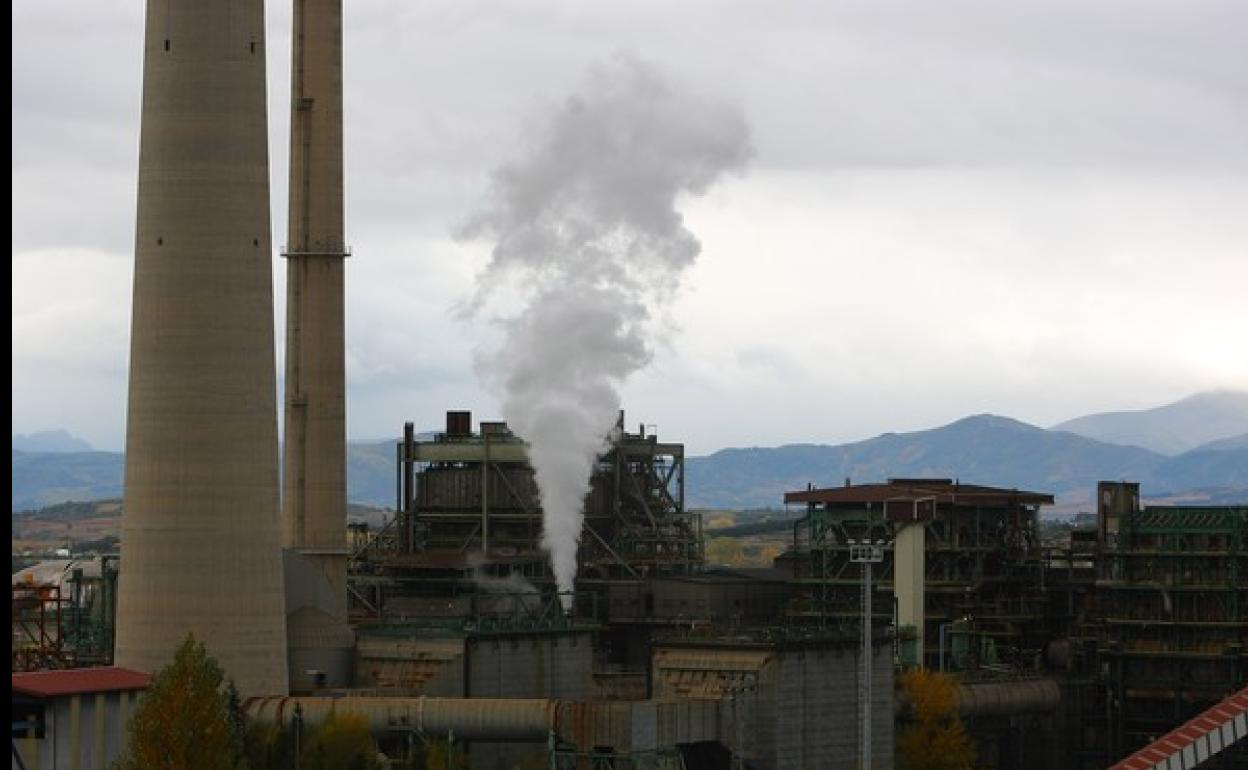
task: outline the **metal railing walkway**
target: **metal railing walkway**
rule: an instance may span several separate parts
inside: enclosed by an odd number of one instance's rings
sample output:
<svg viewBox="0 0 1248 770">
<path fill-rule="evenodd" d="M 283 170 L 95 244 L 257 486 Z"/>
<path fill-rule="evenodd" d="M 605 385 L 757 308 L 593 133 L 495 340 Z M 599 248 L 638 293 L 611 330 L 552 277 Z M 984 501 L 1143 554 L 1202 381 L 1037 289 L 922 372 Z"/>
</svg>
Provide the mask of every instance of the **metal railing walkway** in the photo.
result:
<svg viewBox="0 0 1248 770">
<path fill-rule="evenodd" d="M 1112 766 L 1109 770 L 1187 770 L 1195 768 L 1240 740 L 1248 739 L 1248 686 L 1215 705 L 1191 720 Z"/>
</svg>

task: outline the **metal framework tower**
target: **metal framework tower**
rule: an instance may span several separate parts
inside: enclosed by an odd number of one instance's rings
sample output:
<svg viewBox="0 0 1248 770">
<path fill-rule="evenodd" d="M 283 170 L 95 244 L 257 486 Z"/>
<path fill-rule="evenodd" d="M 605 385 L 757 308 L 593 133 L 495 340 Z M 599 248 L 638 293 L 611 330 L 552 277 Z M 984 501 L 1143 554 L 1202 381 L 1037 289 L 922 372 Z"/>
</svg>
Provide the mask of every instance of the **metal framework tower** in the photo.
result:
<svg viewBox="0 0 1248 770">
<path fill-rule="evenodd" d="M 278 518 L 278 483 L 263 0 L 206 3 L 195 0 L 161 0 L 147 5 L 122 540 L 123 568 L 119 582 L 116 664 L 151 672 L 168 663 L 189 632 L 206 645 L 244 695 L 281 694 L 288 688 Z"/>
<path fill-rule="evenodd" d="M 859 687 L 860 736 L 860 767 L 864 770 L 872 770 L 872 667 L 873 662 L 872 643 L 872 565 L 883 562 L 883 542 L 873 544 L 866 540 L 860 545 L 850 541 L 850 562 L 862 564 L 862 617 Z"/>
<path fill-rule="evenodd" d="M 288 580 L 316 581 L 316 589 L 287 594 L 287 606 L 291 652 L 291 686 L 300 691 L 313 684 L 307 671 L 323 671 L 329 685 L 348 685 L 349 665 L 342 658 L 352 639 L 347 625 L 346 578 L 348 551 L 346 542 L 344 260 L 348 253 L 344 243 L 342 81 L 342 0 L 295 0 L 293 18 L 291 132 L 287 258 L 287 328 L 282 523 L 283 545 L 296 552 L 287 556 Z"/>
</svg>

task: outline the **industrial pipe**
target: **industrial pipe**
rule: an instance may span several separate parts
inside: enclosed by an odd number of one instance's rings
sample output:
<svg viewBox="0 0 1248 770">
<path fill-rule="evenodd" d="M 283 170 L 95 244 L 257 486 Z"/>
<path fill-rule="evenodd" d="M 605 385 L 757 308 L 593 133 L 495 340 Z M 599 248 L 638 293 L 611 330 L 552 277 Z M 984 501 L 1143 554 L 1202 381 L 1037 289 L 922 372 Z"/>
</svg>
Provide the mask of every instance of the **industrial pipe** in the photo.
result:
<svg viewBox="0 0 1248 770">
<path fill-rule="evenodd" d="M 547 699 L 444 698 L 426 697 L 393 698 L 387 697 L 296 697 L 268 696 L 248 699 L 243 706 L 248 718 L 259 724 L 283 726 L 293 721 L 296 706 L 300 707 L 303 724 L 318 724 L 334 713 L 359 715 L 366 718 L 374 735 L 379 737 L 397 730 L 410 730 L 433 735 L 452 733 L 458 738 L 470 740 L 517 741 L 544 741 L 556 727 L 559 701 Z"/>
<path fill-rule="evenodd" d="M 1020 681 L 959 684 L 956 689 L 956 700 L 959 713 L 962 717 L 1012 715 L 1053 711 L 1058 707 L 1061 697 L 1059 685 L 1052 678 Z M 909 695 L 900 689 L 895 696 L 894 714 L 901 715 L 911 712 L 912 704 Z"/>
<path fill-rule="evenodd" d="M 1060 688 L 1053 678 L 1010 682 L 965 684 L 957 687 L 957 700 L 959 713 L 963 716 L 991 716 L 1053 711 L 1059 705 L 1061 697 Z"/>
</svg>

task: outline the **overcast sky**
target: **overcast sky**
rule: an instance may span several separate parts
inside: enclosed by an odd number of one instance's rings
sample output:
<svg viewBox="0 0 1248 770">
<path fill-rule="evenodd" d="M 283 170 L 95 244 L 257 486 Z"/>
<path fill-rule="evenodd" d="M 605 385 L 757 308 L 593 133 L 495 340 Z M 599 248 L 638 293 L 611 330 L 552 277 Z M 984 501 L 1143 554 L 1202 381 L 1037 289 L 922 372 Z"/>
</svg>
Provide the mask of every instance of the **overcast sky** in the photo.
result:
<svg viewBox="0 0 1248 770">
<path fill-rule="evenodd" d="M 1046 426 L 1086 412 L 1154 406 L 1202 390 L 1248 384 L 1248 2 L 1124 0 L 773 2 L 692 1 L 564 2 L 346 0 L 346 93 L 348 432 L 353 439 L 396 436 L 405 420 L 434 429 L 452 407 L 496 418 L 499 405 L 477 382 L 471 359 L 482 332 L 453 315 L 488 259 L 487 244 L 458 242 L 450 235 L 484 199 L 491 170 L 515 154 L 536 120 L 580 84 L 588 67 L 623 52 L 649 62 L 696 90 L 741 106 L 756 152 L 746 172 L 681 205 L 688 228 L 703 242 L 701 255 L 684 280 L 652 364 L 622 389 L 629 423 L 645 422 L 698 455 L 723 447 L 842 441 L 936 426 L 970 413 L 993 412 Z M 123 448 L 139 124 L 143 4 L 137 0 L 13 0 L 13 431 L 65 428 L 103 449 Z M 270 1 L 267 10 L 274 247 L 285 232 L 290 6 Z M 274 258 L 279 361 L 283 353 L 284 263 Z"/>
</svg>

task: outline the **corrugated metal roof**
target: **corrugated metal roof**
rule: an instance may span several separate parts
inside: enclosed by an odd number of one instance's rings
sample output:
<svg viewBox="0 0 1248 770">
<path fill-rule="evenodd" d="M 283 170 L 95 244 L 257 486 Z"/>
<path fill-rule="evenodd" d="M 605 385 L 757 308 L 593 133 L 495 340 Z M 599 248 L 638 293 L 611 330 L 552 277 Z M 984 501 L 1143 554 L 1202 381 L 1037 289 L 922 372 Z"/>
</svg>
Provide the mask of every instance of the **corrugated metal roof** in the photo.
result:
<svg viewBox="0 0 1248 770">
<path fill-rule="evenodd" d="M 657 697 L 719 698 L 756 680 L 760 672 L 775 661 L 775 655 L 769 650 L 655 648 L 652 659 L 655 692 Z"/>
<path fill-rule="evenodd" d="M 44 698 L 85 693 L 141 690 L 146 688 L 152 679 L 151 675 L 134 670 L 118 667 L 95 667 L 88 668 L 12 673 L 12 692 L 39 698 Z"/>
<path fill-rule="evenodd" d="M 82 569 L 84 578 L 101 578 L 101 560 L 97 558 L 84 560 L 64 559 L 43 561 L 25 568 L 12 574 L 11 585 L 18 586 L 24 584 L 54 584 L 63 586 L 73 569 L 77 568 Z"/>
<path fill-rule="evenodd" d="M 1183 768 L 1191 768 L 1235 742 L 1248 738 L 1248 688 L 1244 688 L 1162 737 L 1112 766 L 1109 770 L 1152 770 L 1158 766 L 1167 767 L 1172 757 L 1178 758 Z"/>
<path fill-rule="evenodd" d="M 947 479 L 895 479 L 885 483 L 863 484 L 789 492 L 784 495 L 784 503 L 830 503 L 853 504 L 882 503 L 887 500 L 914 500 L 935 497 L 938 504 L 990 505 L 1001 506 L 1012 504 L 1054 504 L 1054 498 L 1051 494 L 962 483 Z"/>
</svg>

